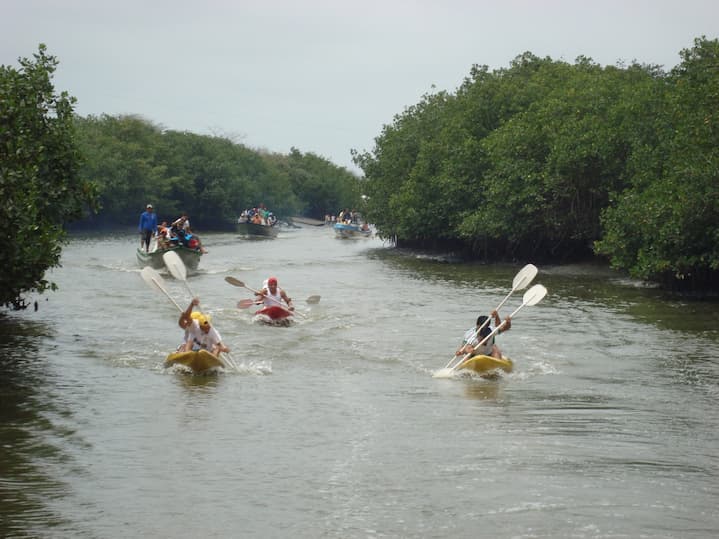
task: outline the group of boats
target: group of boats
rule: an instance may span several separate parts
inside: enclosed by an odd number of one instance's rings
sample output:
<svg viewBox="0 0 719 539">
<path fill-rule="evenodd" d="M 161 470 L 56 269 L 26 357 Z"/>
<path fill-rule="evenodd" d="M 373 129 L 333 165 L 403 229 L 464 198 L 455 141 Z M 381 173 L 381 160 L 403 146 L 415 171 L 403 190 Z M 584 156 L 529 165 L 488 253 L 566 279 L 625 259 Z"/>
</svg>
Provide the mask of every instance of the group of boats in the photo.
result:
<svg viewBox="0 0 719 539">
<path fill-rule="evenodd" d="M 187 269 L 195 271 L 205 250 L 201 248 L 191 248 L 184 244 L 160 247 L 156 244 L 150 252 L 137 248 L 137 260 L 143 268 L 143 279 L 162 291 L 171 299 L 162 285 L 160 275 L 155 271 L 166 267 L 175 278 L 185 281 Z M 453 357 L 446 367 L 435 372 L 434 376 L 440 378 L 455 376 L 459 372 L 470 372 L 485 377 L 495 376 L 499 372 L 511 373 L 513 369 L 513 361 L 505 356 L 497 357 L 471 353 L 463 357 Z M 219 367 L 226 367 L 222 359 L 205 350 L 194 352 L 179 352 L 170 354 L 165 361 L 166 366 L 183 365 L 196 373 L 203 373 Z M 263 323 L 276 326 L 289 326 L 295 313 L 282 305 L 264 305 L 254 313 L 254 319 Z M 372 233 L 368 225 L 351 219 L 338 219 L 337 222 L 330 221 L 337 236 L 342 238 L 369 237 Z M 252 222 L 244 216 L 237 224 L 238 232 L 249 236 L 277 237 L 276 222 Z M 528 264 L 514 277 L 512 289 L 496 310 L 500 308 L 515 291 L 526 288 L 538 271 L 534 265 Z M 523 307 L 535 304 L 545 296 L 547 290 L 541 285 L 535 285 L 525 293 L 522 304 L 509 317 L 513 317 Z M 258 293 L 235 278 L 229 276 L 224 279 L 231 285 L 245 288 L 255 293 Z M 238 302 L 238 308 L 243 309 L 257 304 L 255 299 L 248 299 Z M 306 300 L 309 304 L 319 302 L 319 296 L 311 296 Z M 317 221 L 309 224 L 320 226 L 328 222 Z M 154 273 L 146 276 L 151 267 Z M 490 335 L 500 330 L 501 324 Z"/>
<path fill-rule="evenodd" d="M 336 237 L 342 239 L 370 238 L 373 233 L 368 223 L 360 220 L 358 213 L 354 219 L 340 220 L 331 220 L 322 221 L 306 218 L 293 218 L 293 225 L 296 222 L 308 225 L 317 226 L 331 225 L 333 231 Z M 258 221 L 253 222 L 242 216 L 236 224 L 236 230 L 241 235 L 250 238 L 274 238 L 278 236 L 279 228 L 276 223 L 271 224 Z"/>
</svg>

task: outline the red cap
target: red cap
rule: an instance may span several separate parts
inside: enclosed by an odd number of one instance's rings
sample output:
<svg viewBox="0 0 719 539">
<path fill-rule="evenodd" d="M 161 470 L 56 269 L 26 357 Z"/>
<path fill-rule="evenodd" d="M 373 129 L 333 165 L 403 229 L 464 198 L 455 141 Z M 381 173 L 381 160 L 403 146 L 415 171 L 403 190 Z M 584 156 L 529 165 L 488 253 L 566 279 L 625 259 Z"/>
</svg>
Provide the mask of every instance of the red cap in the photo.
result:
<svg viewBox="0 0 719 539">
<path fill-rule="evenodd" d="M 273 284 L 277 285 L 277 278 L 275 277 L 270 277 L 267 282 L 268 282 L 268 285 Z"/>
</svg>

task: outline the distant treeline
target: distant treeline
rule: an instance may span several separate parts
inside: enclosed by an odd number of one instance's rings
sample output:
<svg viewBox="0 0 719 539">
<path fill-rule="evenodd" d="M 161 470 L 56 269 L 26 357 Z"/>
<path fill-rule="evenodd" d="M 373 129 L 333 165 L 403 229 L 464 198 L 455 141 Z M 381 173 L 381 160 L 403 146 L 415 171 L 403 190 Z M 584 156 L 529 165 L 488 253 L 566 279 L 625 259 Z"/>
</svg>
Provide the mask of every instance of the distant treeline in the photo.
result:
<svg viewBox="0 0 719 539">
<path fill-rule="evenodd" d="M 294 149 L 287 155 L 259 151 L 234 142 L 228 138 L 165 130 L 145 119 L 135 116 L 102 116 L 75 117 L 76 140 L 82 160 L 80 178 L 94 183 L 98 193 L 98 213 L 79 224 L 86 226 L 136 225 L 147 203 L 153 203 L 160 220 L 174 219 L 187 211 L 194 227 L 205 229 L 225 229 L 233 225 L 242 210 L 263 204 L 281 218 L 299 214 L 323 220 L 326 212 L 336 212 L 345 207 L 356 207 L 360 201 L 360 177 L 322 157 Z"/>
<path fill-rule="evenodd" d="M 603 67 L 582 56 L 572 64 L 526 53 L 516 58 L 508 68 L 489 72 L 487 66 L 475 66 L 455 93 L 433 92 L 394 118 L 381 132 L 372 151 L 354 154 L 355 163 L 365 172 L 364 193 L 369 196 L 365 213 L 384 236 L 394 238 L 398 245 L 462 249 L 479 259 L 563 262 L 599 255 L 608 259 L 613 267 L 627 270 L 635 277 L 675 284 L 717 288 L 719 278 L 719 41 L 702 38 L 680 53 L 681 63 L 667 74 L 657 66 L 636 64 Z"/>
</svg>

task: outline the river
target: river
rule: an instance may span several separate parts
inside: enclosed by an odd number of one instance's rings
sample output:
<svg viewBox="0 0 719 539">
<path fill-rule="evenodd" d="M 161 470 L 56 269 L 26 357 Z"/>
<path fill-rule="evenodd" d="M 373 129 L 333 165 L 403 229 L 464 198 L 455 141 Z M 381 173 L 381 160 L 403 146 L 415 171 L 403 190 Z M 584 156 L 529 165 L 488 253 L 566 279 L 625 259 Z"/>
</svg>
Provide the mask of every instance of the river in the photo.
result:
<svg viewBox="0 0 719 539">
<path fill-rule="evenodd" d="M 498 344 L 515 362 L 515 371 L 493 381 L 467 375 L 441 380 L 431 375 L 448 363 L 465 330 L 499 304 L 511 290 L 513 277 L 529 260 L 513 265 L 468 264 L 394 249 L 378 239 L 339 240 L 325 227 L 285 228 L 275 240 L 249 241 L 228 233 L 202 236 L 209 251 L 188 283 L 230 347 L 240 370 L 199 377 L 163 368 L 163 359 L 180 341 L 176 306 L 141 279 L 134 251 L 139 241 L 135 234 L 75 235 L 63 251 L 62 266 L 48 273 L 60 290 L 37 297 L 38 309 L 0 314 L 0 537 L 128 537 L 459 538 L 709 538 L 719 534 L 719 303 L 678 299 L 594 265 L 540 266 L 535 281 L 549 290 L 543 301 L 518 311 L 511 330 L 498 337 Z M 254 324 L 250 310 L 234 306 L 250 294 L 223 281 L 231 275 L 256 288 L 272 274 L 294 299 L 300 314 L 290 328 Z M 192 297 L 184 285 L 165 274 L 166 290 L 184 307 Z M 500 313 L 505 316 L 522 304 L 523 290 L 514 293 Z M 322 298 L 315 306 L 303 301 L 316 293 Z"/>
</svg>

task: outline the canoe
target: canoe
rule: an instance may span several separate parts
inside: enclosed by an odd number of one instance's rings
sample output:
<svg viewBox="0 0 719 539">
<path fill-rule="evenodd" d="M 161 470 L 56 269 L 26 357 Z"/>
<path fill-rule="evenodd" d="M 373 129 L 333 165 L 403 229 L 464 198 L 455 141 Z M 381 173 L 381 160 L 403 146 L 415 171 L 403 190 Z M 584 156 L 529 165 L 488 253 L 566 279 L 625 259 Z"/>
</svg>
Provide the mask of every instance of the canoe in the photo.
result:
<svg viewBox="0 0 719 539">
<path fill-rule="evenodd" d="M 236 229 L 239 234 L 246 236 L 251 236 L 269 238 L 275 238 L 278 234 L 278 228 L 279 227 L 248 222 L 236 223 Z"/>
<path fill-rule="evenodd" d="M 207 350 L 201 350 L 190 352 L 178 352 L 170 354 L 166 359 L 164 365 L 166 367 L 170 367 L 174 365 L 183 365 L 189 368 L 196 373 L 201 373 L 213 368 L 224 366 L 222 362 L 215 356 Z"/>
<path fill-rule="evenodd" d="M 508 358 L 504 356 L 500 359 L 484 355 L 478 355 L 472 357 L 464 362 L 458 370 L 462 370 L 467 369 L 479 374 L 485 374 L 494 371 L 501 370 L 509 374 L 513 369 L 513 362 Z"/>
<path fill-rule="evenodd" d="M 155 269 L 161 269 L 165 267 L 163 256 L 164 253 L 172 251 L 176 253 L 181 259 L 188 270 L 194 271 L 198 268 L 202 253 L 199 249 L 191 249 L 184 246 L 181 245 L 166 249 L 157 249 L 148 253 L 143 248 L 137 248 L 136 254 L 139 264 L 143 267 L 149 266 Z"/>
</svg>

